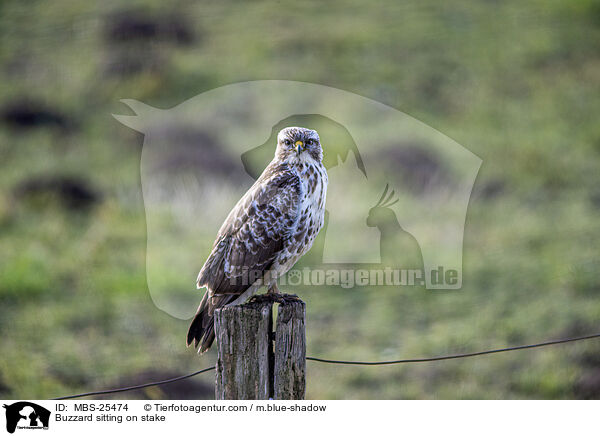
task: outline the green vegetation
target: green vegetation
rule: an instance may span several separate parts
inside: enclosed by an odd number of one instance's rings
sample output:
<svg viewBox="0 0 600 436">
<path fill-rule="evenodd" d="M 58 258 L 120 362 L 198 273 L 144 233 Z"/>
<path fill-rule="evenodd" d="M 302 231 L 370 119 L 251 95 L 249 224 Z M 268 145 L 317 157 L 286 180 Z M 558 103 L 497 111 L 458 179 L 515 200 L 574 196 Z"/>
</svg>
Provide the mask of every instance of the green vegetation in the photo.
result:
<svg viewBox="0 0 600 436">
<path fill-rule="evenodd" d="M 153 0 L 127 3 L 70 1 L 24 2 L 10 0 L 0 3 L 0 366 L 0 396 L 6 398 L 44 398 L 190 372 L 214 364 L 214 350 L 200 358 L 183 345 L 188 322 L 175 319 L 154 307 L 147 290 L 145 265 L 146 229 L 139 170 L 142 136 L 116 122 L 109 114 L 126 112 L 119 99 L 134 98 L 156 107 L 168 108 L 209 89 L 234 82 L 263 79 L 289 79 L 324 84 L 373 98 L 410 114 L 456 140 L 483 159 L 467 215 L 464 248 L 464 285 L 461 291 L 338 289 L 300 294 L 308 306 L 308 354 L 330 358 L 370 360 L 421 357 L 515 345 L 600 331 L 600 60 L 600 2 L 596 0 L 566 1 L 389 1 L 367 6 L 360 2 L 176 2 L 168 8 Z M 600 341 L 452 361 L 389 367 L 340 367 L 309 362 L 308 396 L 315 399 L 470 398 L 600 398 Z M 184 398 L 184 389 L 162 387 L 117 396 Z M 210 398 L 213 380 L 207 373 L 190 382 L 194 397 Z"/>
</svg>

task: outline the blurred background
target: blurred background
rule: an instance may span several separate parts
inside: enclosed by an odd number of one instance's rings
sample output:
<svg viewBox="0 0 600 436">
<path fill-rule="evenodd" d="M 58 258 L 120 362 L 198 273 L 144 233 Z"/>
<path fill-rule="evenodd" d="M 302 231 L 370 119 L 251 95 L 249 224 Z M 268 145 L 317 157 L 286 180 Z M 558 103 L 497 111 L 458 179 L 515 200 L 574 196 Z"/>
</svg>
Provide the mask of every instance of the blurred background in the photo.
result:
<svg viewBox="0 0 600 436">
<path fill-rule="evenodd" d="M 130 98 L 167 109 L 214 87 L 247 80 L 280 79 L 319 83 L 372 98 L 409 114 L 457 141 L 484 160 L 471 197 L 465 228 L 462 291 L 343 289 L 299 292 L 307 304 L 308 355 L 337 359 L 374 360 L 423 357 L 516 345 L 597 332 L 600 328 L 600 82 L 600 0 L 542 1 L 491 0 L 383 2 L 365 7 L 360 1 L 308 2 L 174 2 L 167 7 L 157 0 L 94 3 L 70 0 L 23 2 L 5 0 L 0 5 L 0 398 L 44 398 L 168 378 L 213 365 L 214 350 L 200 357 L 183 344 L 188 322 L 168 316 L 151 302 L 146 281 L 146 226 L 140 179 L 142 135 L 118 123 L 110 113 L 131 113 L 118 100 Z M 452 361 L 384 367 L 343 367 L 308 362 L 308 399 L 433 399 L 600 398 L 600 342 L 587 342 Z M 186 381 L 103 398 L 197 399 L 213 397 L 214 376 L 206 374 Z M 426 162 L 408 147 L 399 158 L 432 172 L 444 162 Z"/>
</svg>

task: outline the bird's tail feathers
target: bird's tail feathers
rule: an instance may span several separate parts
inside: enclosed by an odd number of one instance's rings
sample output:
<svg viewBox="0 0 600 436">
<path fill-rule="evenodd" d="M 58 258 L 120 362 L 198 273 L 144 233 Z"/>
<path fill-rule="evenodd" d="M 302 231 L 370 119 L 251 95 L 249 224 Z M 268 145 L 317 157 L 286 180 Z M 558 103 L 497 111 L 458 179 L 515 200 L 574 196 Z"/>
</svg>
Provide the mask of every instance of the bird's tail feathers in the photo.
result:
<svg viewBox="0 0 600 436">
<path fill-rule="evenodd" d="M 211 291 L 207 290 L 203 297 L 196 314 L 193 319 L 190 325 L 187 336 L 187 346 L 193 345 L 194 349 L 200 345 L 199 352 L 201 354 L 208 350 L 212 344 L 215 338 L 214 325 L 214 310 L 224 306 L 234 299 L 236 295 L 213 295 Z"/>
</svg>

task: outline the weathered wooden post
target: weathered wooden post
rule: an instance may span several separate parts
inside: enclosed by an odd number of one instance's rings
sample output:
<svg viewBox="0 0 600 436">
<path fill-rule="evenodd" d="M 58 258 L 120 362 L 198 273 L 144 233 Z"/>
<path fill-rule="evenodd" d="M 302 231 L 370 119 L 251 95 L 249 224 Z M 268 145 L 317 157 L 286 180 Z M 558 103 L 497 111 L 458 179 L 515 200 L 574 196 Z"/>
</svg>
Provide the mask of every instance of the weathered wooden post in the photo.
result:
<svg viewBox="0 0 600 436">
<path fill-rule="evenodd" d="M 304 399 L 306 386 L 306 349 L 305 326 L 305 314 L 306 306 L 304 302 L 298 299 L 282 303 L 278 307 L 278 313 L 276 322 L 274 352 L 274 369 L 273 373 L 274 393 L 273 398 L 283 400 Z"/>
<path fill-rule="evenodd" d="M 306 350 L 305 327 L 305 303 L 292 294 L 260 295 L 244 305 L 220 308 L 215 313 L 215 330 L 217 346 L 216 383 L 215 393 L 217 399 L 304 399 L 305 391 Z M 273 316 L 272 311 L 274 303 L 278 303 L 277 321 L 273 332 Z"/>
</svg>

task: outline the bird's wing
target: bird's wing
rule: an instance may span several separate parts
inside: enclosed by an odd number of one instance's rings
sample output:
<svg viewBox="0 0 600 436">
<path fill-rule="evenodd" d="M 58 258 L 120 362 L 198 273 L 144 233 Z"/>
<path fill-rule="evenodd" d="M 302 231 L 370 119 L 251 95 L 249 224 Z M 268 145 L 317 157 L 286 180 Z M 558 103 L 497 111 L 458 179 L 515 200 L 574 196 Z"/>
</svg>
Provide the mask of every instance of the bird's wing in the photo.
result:
<svg viewBox="0 0 600 436">
<path fill-rule="evenodd" d="M 301 196 L 301 184 L 298 176 L 284 165 L 268 167 L 258 180 L 240 200 L 230 213 L 220 229 L 212 251 L 199 274 L 197 284 L 199 288 L 205 286 L 215 294 L 239 294 L 246 290 L 256 279 L 262 277 L 262 273 L 268 270 L 296 224 Z"/>
</svg>

